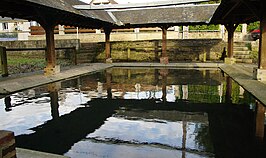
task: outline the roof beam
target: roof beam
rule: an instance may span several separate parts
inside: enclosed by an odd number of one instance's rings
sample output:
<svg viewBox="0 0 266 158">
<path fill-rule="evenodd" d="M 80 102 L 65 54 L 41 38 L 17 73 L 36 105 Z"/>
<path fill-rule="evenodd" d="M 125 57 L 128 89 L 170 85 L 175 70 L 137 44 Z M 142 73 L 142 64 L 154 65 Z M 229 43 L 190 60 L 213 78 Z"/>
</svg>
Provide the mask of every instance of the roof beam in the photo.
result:
<svg viewBox="0 0 266 158">
<path fill-rule="evenodd" d="M 123 4 L 119 4 L 101 5 L 76 5 L 72 6 L 76 9 L 83 10 L 102 10 L 119 9 L 134 9 L 139 8 L 156 7 L 169 6 L 185 4 L 197 3 L 202 2 L 206 2 L 210 0 L 173 0 L 171 1 L 163 1 L 148 3 L 139 3 Z"/>
</svg>

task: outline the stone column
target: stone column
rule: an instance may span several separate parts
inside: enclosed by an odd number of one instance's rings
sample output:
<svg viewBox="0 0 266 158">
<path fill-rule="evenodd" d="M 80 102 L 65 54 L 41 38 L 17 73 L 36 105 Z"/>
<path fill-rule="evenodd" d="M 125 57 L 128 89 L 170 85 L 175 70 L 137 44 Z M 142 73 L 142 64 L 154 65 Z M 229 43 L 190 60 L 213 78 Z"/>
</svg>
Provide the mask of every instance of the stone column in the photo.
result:
<svg viewBox="0 0 266 158">
<path fill-rule="evenodd" d="M 188 37 L 189 27 L 187 26 L 183 26 L 183 32 L 182 39 L 187 39 Z"/>
<path fill-rule="evenodd" d="M 160 59 L 160 63 L 163 64 L 168 64 L 169 62 L 168 56 L 167 53 L 167 28 L 169 27 L 165 26 L 162 26 L 162 54 Z"/>
<path fill-rule="evenodd" d="M 112 63 L 111 52 L 111 47 L 110 38 L 111 30 L 113 29 L 109 28 L 105 28 L 104 30 L 105 34 L 105 47 L 106 59 L 106 63 Z"/>
<path fill-rule="evenodd" d="M 64 25 L 58 25 L 59 33 L 59 35 L 65 35 L 65 30 Z"/>
<path fill-rule="evenodd" d="M 225 59 L 225 63 L 228 64 L 234 64 L 236 61 L 235 57 L 234 59 L 233 56 L 233 52 L 234 36 L 234 32 L 236 28 L 238 25 L 239 24 L 235 24 L 231 23 L 224 26 L 226 27 L 228 34 L 228 42 L 227 53 L 227 57 Z"/>
<path fill-rule="evenodd" d="M 47 65 L 45 69 L 44 70 L 44 74 L 47 76 L 56 74 L 60 72 L 60 65 L 56 65 L 56 56 L 55 49 L 54 32 L 54 25 L 50 25 L 45 27 L 46 37 L 46 49 Z"/>
<path fill-rule="evenodd" d="M 260 37 L 259 50 L 258 67 L 253 70 L 253 75 L 254 79 L 256 79 L 262 81 L 266 81 L 266 11 L 264 11 L 261 16 L 260 25 L 260 31 L 261 29 Z M 262 7 L 264 7 L 266 6 L 266 2 L 262 2 Z"/>
</svg>

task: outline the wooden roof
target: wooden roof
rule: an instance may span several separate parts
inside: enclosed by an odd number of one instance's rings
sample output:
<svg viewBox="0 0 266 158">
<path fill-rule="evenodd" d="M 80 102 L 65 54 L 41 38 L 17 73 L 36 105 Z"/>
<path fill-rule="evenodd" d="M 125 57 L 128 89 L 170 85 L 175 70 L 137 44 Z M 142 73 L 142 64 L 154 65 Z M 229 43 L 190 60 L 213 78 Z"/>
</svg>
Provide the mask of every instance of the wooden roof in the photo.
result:
<svg viewBox="0 0 266 158">
<path fill-rule="evenodd" d="M 85 14 L 80 11 L 73 8 L 73 5 L 80 5 L 87 4 L 77 0 L 1 0 L 0 11 L 0 15 L 3 17 L 7 17 L 24 19 L 36 21 L 43 25 L 50 23 L 77 26 L 81 27 L 98 28 L 102 28 L 103 25 L 113 25 L 113 21 L 109 18 L 110 19 L 106 18 L 107 13 L 97 14 L 97 17 L 92 14 Z"/>
<path fill-rule="evenodd" d="M 152 8 L 144 9 L 130 10 L 126 10 L 118 11 L 120 10 L 111 11 L 111 12 L 117 20 L 121 21 L 124 25 L 128 25 L 131 27 L 138 27 L 167 25 L 171 26 L 180 25 L 187 25 L 204 24 L 208 24 L 210 21 L 214 13 L 218 6 L 217 4 L 206 4 L 204 5 L 184 5 L 168 7 Z"/>
<path fill-rule="evenodd" d="M 260 18 L 260 13 L 266 8 L 261 8 L 261 2 L 266 1 L 264 0 L 222 0 L 220 5 L 214 14 L 213 19 L 212 17 L 211 23 L 222 24 L 235 23 L 233 24 L 248 23 L 258 21 Z"/>
</svg>

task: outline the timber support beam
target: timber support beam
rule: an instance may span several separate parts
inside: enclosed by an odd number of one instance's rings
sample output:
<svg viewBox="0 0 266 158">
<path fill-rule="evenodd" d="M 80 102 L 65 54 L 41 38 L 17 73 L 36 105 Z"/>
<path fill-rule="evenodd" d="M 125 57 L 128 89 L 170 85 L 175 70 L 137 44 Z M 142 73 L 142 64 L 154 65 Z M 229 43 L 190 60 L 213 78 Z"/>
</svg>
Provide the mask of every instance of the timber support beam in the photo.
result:
<svg viewBox="0 0 266 158">
<path fill-rule="evenodd" d="M 228 40 L 227 51 L 228 53 L 226 58 L 225 59 L 225 63 L 228 64 L 234 64 L 236 61 L 235 57 L 234 59 L 233 56 L 234 54 L 233 53 L 234 37 L 234 33 L 236 29 L 239 24 L 228 23 L 230 24 L 226 24 L 225 26 L 228 32 Z"/>
<path fill-rule="evenodd" d="M 164 25 L 164 26 L 161 27 L 162 31 L 162 52 L 160 60 L 161 65 L 162 64 L 167 64 L 169 63 L 169 59 L 167 53 L 167 30 L 169 26 Z"/>
<path fill-rule="evenodd" d="M 257 80 L 264 81 L 266 81 L 266 12 L 264 8 L 266 7 L 266 2 L 264 1 L 262 1 L 261 4 L 261 8 L 262 8 L 260 20 L 260 40 L 259 47 L 258 64 L 258 68 L 255 68 L 253 71 L 253 78 Z"/>
<path fill-rule="evenodd" d="M 54 28 L 56 25 L 52 23 L 50 23 L 48 24 L 42 25 L 45 30 L 46 36 L 46 51 L 47 65 L 45 69 L 44 70 L 44 75 L 48 76 L 53 75 L 54 75 L 60 72 L 60 65 L 56 65 L 56 56 L 55 47 L 54 32 Z"/>
<path fill-rule="evenodd" d="M 105 47 L 106 59 L 106 63 L 112 63 L 111 53 L 111 49 L 110 36 L 112 29 L 113 28 L 107 27 L 105 29 L 104 27 L 105 37 Z"/>
</svg>

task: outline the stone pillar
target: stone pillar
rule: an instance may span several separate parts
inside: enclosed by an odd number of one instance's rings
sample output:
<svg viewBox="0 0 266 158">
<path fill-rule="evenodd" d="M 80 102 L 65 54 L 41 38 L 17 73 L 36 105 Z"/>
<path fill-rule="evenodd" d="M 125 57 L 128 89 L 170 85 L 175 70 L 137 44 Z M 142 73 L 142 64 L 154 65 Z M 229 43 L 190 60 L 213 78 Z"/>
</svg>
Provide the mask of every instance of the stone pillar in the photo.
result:
<svg viewBox="0 0 266 158">
<path fill-rule="evenodd" d="M 64 25 L 58 25 L 59 33 L 59 35 L 65 35 L 65 30 Z"/>
<path fill-rule="evenodd" d="M 228 42 L 227 53 L 227 57 L 225 59 L 225 63 L 228 64 L 234 64 L 236 61 L 235 57 L 234 59 L 233 56 L 233 52 L 234 36 L 234 32 L 236 28 L 239 25 L 237 24 L 230 23 L 230 24 L 225 25 L 228 33 Z"/>
<path fill-rule="evenodd" d="M 96 29 L 96 34 L 100 34 L 101 32 L 101 30 L 100 29 Z"/>
<path fill-rule="evenodd" d="M 160 59 L 160 63 L 163 64 L 168 64 L 169 62 L 168 56 L 167 53 L 167 28 L 169 27 L 163 26 L 162 29 L 162 54 Z"/>
<path fill-rule="evenodd" d="M 60 72 L 60 65 L 56 65 L 56 56 L 55 49 L 54 32 L 54 26 L 50 25 L 45 27 L 46 37 L 46 50 L 47 64 L 46 68 L 44 70 L 44 74 L 47 76 L 56 74 Z"/>
<path fill-rule="evenodd" d="M 0 157 L 3 158 L 15 158 L 16 156 L 16 151 L 15 146 L 16 148 L 15 141 L 14 133 L 9 131 L 2 131 L 1 129 L 0 134 Z"/>
<path fill-rule="evenodd" d="M 220 25 L 220 29 L 221 37 L 224 42 L 225 39 L 225 26 L 224 25 Z"/>
<path fill-rule="evenodd" d="M 183 32 L 182 39 L 187 39 L 188 37 L 189 27 L 187 26 L 183 26 Z"/>
<path fill-rule="evenodd" d="M 8 72 L 7 59 L 6 48 L 4 47 L 0 47 L 0 53 L 1 61 L 0 65 L 1 63 L 2 77 L 7 77 L 8 76 Z"/>
<path fill-rule="evenodd" d="M 257 80 L 264 81 L 266 81 L 266 12 L 265 10 L 262 14 L 260 22 L 260 33 L 261 31 L 260 36 L 259 51 L 258 64 L 258 68 L 255 68 L 253 71 L 253 78 Z M 266 6 L 266 2 L 262 2 L 262 7 L 264 7 Z"/>
<path fill-rule="evenodd" d="M 111 30 L 113 29 L 109 28 L 105 28 L 104 30 L 105 34 L 105 47 L 106 59 L 106 63 L 112 63 L 111 52 L 111 47 L 110 38 Z"/>
</svg>

